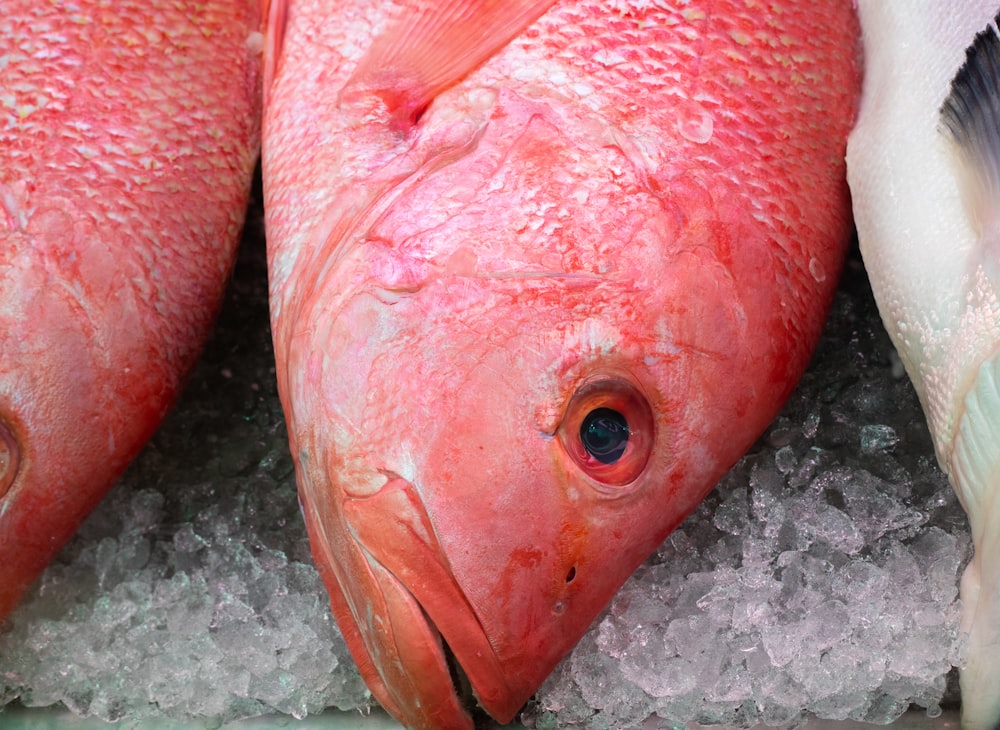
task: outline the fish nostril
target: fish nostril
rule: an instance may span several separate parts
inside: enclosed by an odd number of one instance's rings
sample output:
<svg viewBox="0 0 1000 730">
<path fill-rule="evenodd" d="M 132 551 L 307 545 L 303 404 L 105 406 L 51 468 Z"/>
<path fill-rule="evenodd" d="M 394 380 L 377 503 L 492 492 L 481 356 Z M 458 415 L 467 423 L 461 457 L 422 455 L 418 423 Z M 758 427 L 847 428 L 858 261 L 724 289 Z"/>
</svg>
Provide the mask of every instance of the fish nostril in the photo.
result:
<svg viewBox="0 0 1000 730">
<path fill-rule="evenodd" d="M 576 566 L 572 566 L 569 570 L 566 576 L 565 581 L 567 584 L 572 583 L 576 576 Z"/>
<path fill-rule="evenodd" d="M 0 422 L 0 497 L 4 496 L 13 483 L 19 467 L 20 453 L 17 441 L 11 431 L 1 419 Z"/>
</svg>

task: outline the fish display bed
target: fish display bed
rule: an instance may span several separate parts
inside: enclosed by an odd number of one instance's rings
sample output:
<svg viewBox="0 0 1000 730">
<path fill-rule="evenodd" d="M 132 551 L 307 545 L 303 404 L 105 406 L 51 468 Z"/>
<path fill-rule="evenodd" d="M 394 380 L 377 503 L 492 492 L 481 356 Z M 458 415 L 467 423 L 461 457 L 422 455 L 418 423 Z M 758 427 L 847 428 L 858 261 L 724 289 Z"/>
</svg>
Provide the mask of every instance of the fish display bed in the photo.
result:
<svg viewBox="0 0 1000 730">
<path fill-rule="evenodd" d="M 806 375 L 779 418 L 709 497 L 636 573 L 526 708 L 521 722 L 534 728 L 654 728 L 676 723 L 778 725 L 810 718 L 886 723 L 913 709 L 902 722 L 953 724 L 956 699 L 953 666 L 960 661 L 958 581 L 972 550 L 967 521 L 936 463 L 920 406 L 882 328 L 856 253 L 848 263 L 822 342 Z M 142 455 L 56 559 L 0 632 L 0 719 L 4 727 L 78 727 L 68 716 L 119 721 L 126 727 L 210 727 L 288 722 L 338 708 L 349 713 L 320 715 L 330 726 L 396 727 L 381 714 L 360 720 L 373 704 L 330 614 L 327 595 L 314 569 L 296 497 L 293 470 L 275 387 L 267 314 L 263 227 L 258 191 L 219 325 L 179 404 Z"/>
</svg>

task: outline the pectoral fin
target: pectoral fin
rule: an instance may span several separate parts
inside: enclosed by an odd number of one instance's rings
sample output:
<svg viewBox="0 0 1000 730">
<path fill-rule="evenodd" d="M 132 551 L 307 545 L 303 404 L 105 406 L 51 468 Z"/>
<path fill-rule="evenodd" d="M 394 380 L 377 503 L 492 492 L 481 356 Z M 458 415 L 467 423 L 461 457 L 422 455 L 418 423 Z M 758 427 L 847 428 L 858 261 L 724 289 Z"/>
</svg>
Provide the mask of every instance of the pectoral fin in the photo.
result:
<svg viewBox="0 0 1000 730">
<path fill-rule="evenodd" d="M 393 117 L 402 125 L 413 124 L 436 96 L 456 84 L 518 36 L 553 4 L 554 0 L 446 0 L 434 3 L 411 1 L 406 3 L 384 33 L 377 37 L 341 93 L 342 98 L 358 93 L 375 93 L 383 99 Z"/>
</svg>

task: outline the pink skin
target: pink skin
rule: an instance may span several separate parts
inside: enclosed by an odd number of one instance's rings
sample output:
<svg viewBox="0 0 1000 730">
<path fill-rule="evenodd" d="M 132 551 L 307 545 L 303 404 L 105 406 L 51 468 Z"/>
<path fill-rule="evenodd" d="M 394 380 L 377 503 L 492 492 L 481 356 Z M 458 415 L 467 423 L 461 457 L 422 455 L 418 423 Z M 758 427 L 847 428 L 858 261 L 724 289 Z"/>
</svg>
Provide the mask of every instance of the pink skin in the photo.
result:
<svg viewBox="0 0 1000 730">
<path fill-rule="evenodd" d="M 259 16 L 252 2 L 212 0 L 195 11 L 172 2 L 122 0 L 111 13 L 104 2 L 60 3 L 8 0 L 0 17 L 0 43 L 8 54 L 2 74 L 7 101 L 0 105 L 0 621 L 149 438 L 172 403 L 209 330 L 234 257 L 259 140 Z"/>
<path fill-rule="evenodd" d="M 288 2 L 273 84 L 266 90 L 264 172 L 277 372 L 312 548 L 350 648 L 376 697 L 410 728 L 468 728 L 472 725 L 449 673 L 446 643 L 484 709 L 502 722 L 510 720 L 635 568 L 695 506 L 763 430 L 797 382 L 819 335 L 851 228 L 842 157 L 860 85 L 856 20 L 849 2 L 781 3 L 781 14 L 726 2 L 704 2 L 673 14 L 623 2 L 562 2 L 471 74 L 439 94 L 415 124 L 391 108 L 408 90 L 359 87 L 349 80 L 374 76 L 357 70 L 387 9 L 363 1 L 336 3 Z M 633 431 L 620 462 L 606 467 L 587 455 L 580 442 L 581 419 L 600 405 L 622 412 Z"/>
</svg>

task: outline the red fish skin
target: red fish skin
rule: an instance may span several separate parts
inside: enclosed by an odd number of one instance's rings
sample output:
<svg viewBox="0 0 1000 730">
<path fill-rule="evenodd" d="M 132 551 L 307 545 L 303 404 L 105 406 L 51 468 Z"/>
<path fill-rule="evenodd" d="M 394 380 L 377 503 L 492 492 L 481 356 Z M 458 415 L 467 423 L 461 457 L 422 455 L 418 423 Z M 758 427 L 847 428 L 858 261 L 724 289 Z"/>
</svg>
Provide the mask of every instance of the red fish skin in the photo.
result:
<svg viewBox="0 0 1000 730">
<path fill-rule="evenodd" d="M 859 30 L 851 2 L 559 2 L 508 46 L 435 100 L 409 129 L 393 112 L 393 94 L 349 85 L 373 40 L 389 27 L 390 3 L 300 1 L 288 2 L 282 45 L 265 106 L 263 163 L 277 376 L 313 550 L 349 645 L 375 695 L 409 727 L 472 727 L 449 696 L 437 631 L 468 674 L 480 705 L 500 720 L 510 719 L 635 568 L 699 502 L 769 423 L 800 378 L 822 327 L 851 231 L 843 157 L 860 87 Z M 594 483 L 567 455 L 558 435 L 573 393 L 597 373 L 628 379 L 647 399 L 655 420 L 652 454 L 641 476 L 621 488 Z M 494 656 L 461 645 L 471 613 Z M 430 628 L 397 628 L 403 616 Z M 454 603 L 451 610 L 433 601 L 438 590 Z"/>
<path fill-rule="evenodd" d="M 65 1 L 5 0 L 0 18 L 0 286 L 0 434 L 9 454 L 0 460 L 0 621 L 8 612 L 153 433 L 174 400 L 211 327 L 234 257 L 259 147 L 261 33 L 259 6 L 248 0 L 211 0 L 197 3 L 168 0 Z"/>
</svg>

